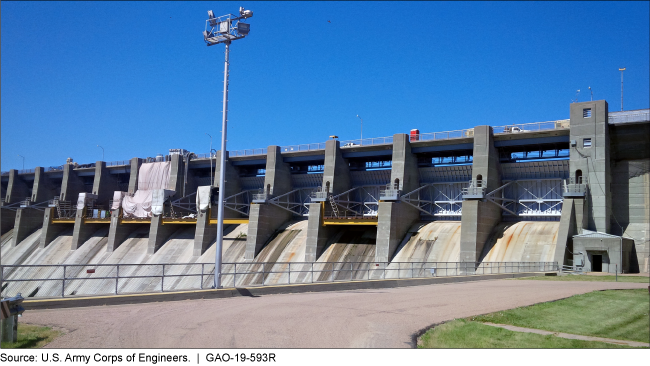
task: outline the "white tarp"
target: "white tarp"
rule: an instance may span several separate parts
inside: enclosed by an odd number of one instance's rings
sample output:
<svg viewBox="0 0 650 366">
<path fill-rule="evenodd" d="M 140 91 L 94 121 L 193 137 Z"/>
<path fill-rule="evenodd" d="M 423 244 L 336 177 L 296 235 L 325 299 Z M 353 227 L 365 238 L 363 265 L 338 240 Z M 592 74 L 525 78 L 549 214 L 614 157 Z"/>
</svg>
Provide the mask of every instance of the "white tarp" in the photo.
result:
<svg viewBox="0 0 650 366">
<path fill-rule="evenodd" d="M 154 190 L 163 190 L 171 193 L 162 193 L 163 201 L 175 191 L 169 191 L 169 186 L 171 167 L 171 161 L 163 162 L 145 163 L 141 165 L 138 176 L 138 188 L 133 196 L 125 195 L 122 201 L 123 217 L 127 218 L 131 217 L 144 218 L 152 217 L 152 203 Z M 155 211 L 162 213 L 162 202 Z"/>
<path fill-rule="evenodd" d="M 137 190 L 133 196 L 126 195 L 122 201 L 123 217 L 127 218 L 131 217 L 144 218 L 151 217 L 152 190 Z"/>
<path fill-rule="evenodd" d="M 170 190 L 160 189 L 152 190 L 152 194 L 151 213 L 154 215 L 161 215 L 163 212 L 164 203 L 167 198 L 174 195 L 176 191 Z"/>
<path fill-rule="evenodd" d="M 79 194 L 77 204 L 77 209 L 84 209 L 84 208 L 86 204 L 87 203 L 92 200 L 97 200 L 98 196 L 94 194 L 83 192 Z"/>
<path fill-rule="evenodd" d="M 113 200 L 113 201 L 112 205 L 110 209 L 112 210 L 116 210 L 120 208 L 123 199 L 126 195 L 126 192 L 120 191 L 114 191 Z"/>
<path fill-rule="evenodd" d="M 171 161 L 163 162 L 143 163 L 140 168 L 138 176 L 138 190 L 170 189 L 169 185 L 171 166 Z"/>
<path fill-rule="evenodd" d="M 196 202 L 197 210 L 205 212 L 208 209 L 211 197 L 212 190 L 212 186 L 200 186 L 197 191 L 196 198 Z"/>
</svg>

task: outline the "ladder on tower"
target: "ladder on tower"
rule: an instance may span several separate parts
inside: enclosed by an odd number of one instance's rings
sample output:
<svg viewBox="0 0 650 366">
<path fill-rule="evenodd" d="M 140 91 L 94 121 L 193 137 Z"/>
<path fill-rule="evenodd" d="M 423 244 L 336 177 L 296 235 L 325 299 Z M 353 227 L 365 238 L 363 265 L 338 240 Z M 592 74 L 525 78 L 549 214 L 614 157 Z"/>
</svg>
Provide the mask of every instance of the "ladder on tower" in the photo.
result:
<svg viewBox="0 0 650 366">
<path fill-rule="evenodd" d="M 329 195 L 329 200 L 332 207 L 333 212 L 336 217 L 339 217 L 339 211 L 337 205 L 333 196 L 334 195 Z"/>
</svg>

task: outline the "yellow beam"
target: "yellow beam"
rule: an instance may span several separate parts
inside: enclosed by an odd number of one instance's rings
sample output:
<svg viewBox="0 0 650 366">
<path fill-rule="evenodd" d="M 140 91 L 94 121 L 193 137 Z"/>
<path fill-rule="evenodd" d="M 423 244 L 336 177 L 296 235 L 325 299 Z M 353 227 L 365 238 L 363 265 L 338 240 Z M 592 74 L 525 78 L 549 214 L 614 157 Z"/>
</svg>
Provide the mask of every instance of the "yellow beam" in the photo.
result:
<svg viewBox="0 0 650 366">
<path fill-rule="evenodd" d="M 249 219 L 245 219 L 241 218 L 242 219 L 223 219 L 223 223 L 227 225 L 230 224 L 247 224 L 249 223 Z M 218 220 L 216 219 L 210 219 L 209 224 L 218 224 Z"/>
<path fill-rule="evenodd" d="M 94 224 L 98 223 L 105 224 L 110 224 L 110 218 L 105 218 L 107 219 L 84 219 L 84 223 L 87 224 Z"/>
<path fill-rule="evenodd" d="M 195 219 L 163 219 L 162 223 L 163 225 L 168 224 L 196 224 L 197 220 Z"/>
<path fill-rule="evenodd" d="M 75 219 L 52 219 L 52 221 L 51 222 L 55 224 L 73 224 L 75 223 Z"/>
<path fill-rule="evenodd" d="M 119 222 L 122 224 L 150 224 L 151 220 L 149 219 L 123 219 Z"/>
<path fill-rule="evenodd" d="M 363 225 L 378 226 L 378 220 L 376 219 L 323 219 L 323 226 L 334 225 Z"/>
</svg>

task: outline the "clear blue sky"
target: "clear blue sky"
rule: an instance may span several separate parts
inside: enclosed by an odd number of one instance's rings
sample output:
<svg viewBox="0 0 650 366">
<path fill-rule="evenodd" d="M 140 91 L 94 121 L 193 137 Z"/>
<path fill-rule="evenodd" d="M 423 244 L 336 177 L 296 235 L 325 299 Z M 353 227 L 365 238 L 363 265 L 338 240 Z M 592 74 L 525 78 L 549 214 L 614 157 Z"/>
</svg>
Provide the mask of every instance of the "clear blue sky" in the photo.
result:
<svg viewBox="0 0 650 366">
<path fill-rule="evenodd" d="M 208 9 L 218 15 L 237 12 L 240 5 L 254 10 L 249 37 L 233 43 L 231 55 L 229 134 L 228 150 L 325 141 L 332 133 L 344 140 L 360 137 L 358 114 L 364 119 L 363 137 L 389 136 L 418 127 L 423 132 L 454 130 L 483 124 L 498 125 L 543 121 L 568 118 L 569 105 L 580 88 L 579 101 L 589 100 L 589 85 L 594 90 L 594 98 L 608 100 L 610 111 L 620 111 L 620 67 L 625 67 L 625 110 L 649 108 L 649 2 L 294 2 L 1 2 L 1 170 L 22 169 L 21 155 L 25 156 L 25 167 L 62 165 L 68 156 L 83 164 L 101 160 L 103 145 L 106 162 L 167 153 L 169 148 L 184 148 L 197 153 L 208 153 L 210 132 L 215 148 L 219 149 L 220 135 L 224 45 L 206 47 L 202 37 Z"/>
</svg>

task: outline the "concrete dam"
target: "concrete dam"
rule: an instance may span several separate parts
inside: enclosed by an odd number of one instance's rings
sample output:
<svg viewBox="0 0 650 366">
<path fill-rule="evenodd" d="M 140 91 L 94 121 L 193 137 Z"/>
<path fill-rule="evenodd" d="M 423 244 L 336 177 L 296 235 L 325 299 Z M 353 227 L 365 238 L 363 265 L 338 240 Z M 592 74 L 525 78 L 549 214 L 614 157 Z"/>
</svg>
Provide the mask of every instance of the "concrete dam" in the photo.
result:
<svg viewBox="0 0 650 366">
<path fill-rule="evenodd" d="M 355 280 L 471 274 L 466 268 L 487 273 L 523 263 L 555 263 L 591 271 L 648 272 L 650 251 L 649 239 L 650 175 L 650 110 L 608 112 L 605 100 L 570 104 L 570 119 L 510 126 L 478 126 L 472 129 L 449 132 L 398 134 L 391 137 L 288 146 L 227 152 L 224 187 L 219 187 L 219 156 L 201 155 L 182 150 L 169 151 L 171 155 L 82 165 L 70 162 L 58 167 L 2 172 L 2 296 L 15 295 L 46 297 L 165 291 L 208 288 L 213 284 L 217 205 L 225 207 L 222 281 L 224 288 L 340 280 Z M 225 202 L 218 202 L 218 191 L 224 189 Z"/>
</svg>

